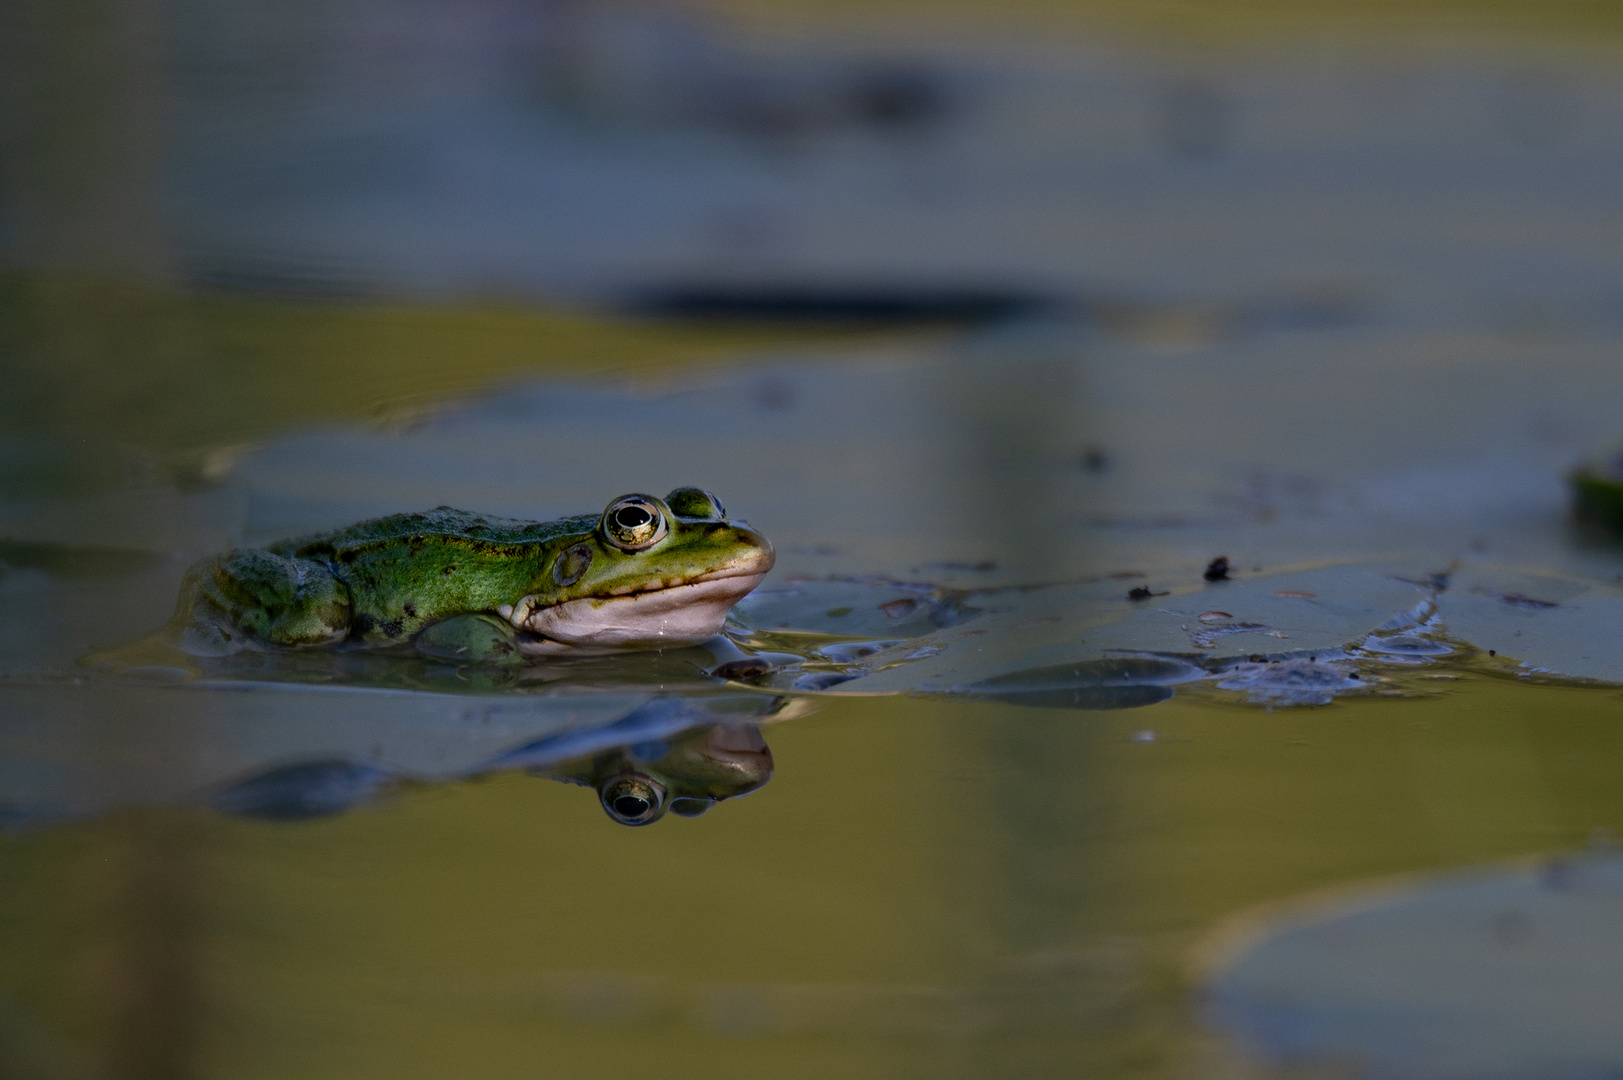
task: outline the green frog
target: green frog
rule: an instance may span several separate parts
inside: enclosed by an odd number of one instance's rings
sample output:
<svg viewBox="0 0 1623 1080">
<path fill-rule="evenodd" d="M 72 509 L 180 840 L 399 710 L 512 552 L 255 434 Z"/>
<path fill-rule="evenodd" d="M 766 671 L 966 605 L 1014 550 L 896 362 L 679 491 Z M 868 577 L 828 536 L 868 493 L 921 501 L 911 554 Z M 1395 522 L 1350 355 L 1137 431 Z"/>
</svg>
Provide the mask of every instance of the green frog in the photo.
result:
<svg viewBox="0 0 1623 1080">
<path fill-rule="evenodd" d="M 522 662 L 526 657 L 599 654 L 700 644 L 718 633 L 731 607 L 758 584 L 775 563 L 771 542 L 743 522 L 730 520 L 716 497 L 700 488 L 681 486 L 662 499 L 637 493 L 616 498 L 600 513 L 542 523 L 485 516 L 448 507 L 369 520 L 340 530 L 206 558 L 189 568 L 170 628 L 181 648 L 196 655 L 225 655 L 247 648 L 400 647 L 452 662 Z"/>
</svg>

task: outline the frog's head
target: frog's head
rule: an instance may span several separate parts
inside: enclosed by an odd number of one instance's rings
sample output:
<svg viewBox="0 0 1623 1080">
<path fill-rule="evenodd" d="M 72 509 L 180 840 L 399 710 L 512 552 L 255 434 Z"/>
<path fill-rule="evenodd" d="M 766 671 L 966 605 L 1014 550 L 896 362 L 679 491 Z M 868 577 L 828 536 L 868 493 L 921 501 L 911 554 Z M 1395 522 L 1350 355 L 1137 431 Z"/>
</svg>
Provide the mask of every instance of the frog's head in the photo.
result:
<svg viewBox="0 0 1623 1080">
<path fill-rule="evenodd" d="M 501 613 L 526 634 L 520 650 L 536 655 L 684 646 L 700 643 L 719 632 L 732 605 L 752 590 L 774 565 L 771 542 L 743 522 L 728 520 L 718 499 L 701 489 L 683 486 L 662 499 L 636 493 L 612 500 L 587 533 L 564 538 L 549 554 L 534 592 Z"/>
<path fill-rule="evenodd" d="M 603 808 L 614 821 L 631 826 L 648 825 L 660 819 L 667 811 L 685 817 L 697 817 L 709 810 L 717 801 L 750 793 L 765 784 L 773 775 L 773 757 L 757 726 L 751 723 L 719 723 L 691 729 L 665 740 L 621 748 L 593 758 L 590 767 L 557 777 L 597 788 Z"/>
</svg>

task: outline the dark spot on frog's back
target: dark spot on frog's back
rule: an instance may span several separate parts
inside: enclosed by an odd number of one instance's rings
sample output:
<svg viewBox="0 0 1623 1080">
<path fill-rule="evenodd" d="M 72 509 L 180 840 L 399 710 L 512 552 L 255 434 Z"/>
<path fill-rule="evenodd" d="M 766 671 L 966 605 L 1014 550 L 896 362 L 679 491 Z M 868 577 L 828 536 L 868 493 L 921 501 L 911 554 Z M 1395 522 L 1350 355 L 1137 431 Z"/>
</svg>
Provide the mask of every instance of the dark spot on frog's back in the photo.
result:
<svg viewBox="0 0 1623 1080">
<path fill-rule="evenodd" d="M 442 568 L 440 572 L 442 576 L 450 576 L 455 574 L 457 570 L 456 564 L 448 564 Z"/>
<path fill-rule="evenodd" d="M 403 606 L 404 615 L 408 618 L 417 618 L 417 611 L 414 602 L 407 600 Z"/>
<path fill-rule="evenodd" d="M 403 620 L 396 618 L 382 623 L 381 628 L 386 636 L 390 638 L 397 638 L 402 635 L 404 628 Z"/>
</svg>

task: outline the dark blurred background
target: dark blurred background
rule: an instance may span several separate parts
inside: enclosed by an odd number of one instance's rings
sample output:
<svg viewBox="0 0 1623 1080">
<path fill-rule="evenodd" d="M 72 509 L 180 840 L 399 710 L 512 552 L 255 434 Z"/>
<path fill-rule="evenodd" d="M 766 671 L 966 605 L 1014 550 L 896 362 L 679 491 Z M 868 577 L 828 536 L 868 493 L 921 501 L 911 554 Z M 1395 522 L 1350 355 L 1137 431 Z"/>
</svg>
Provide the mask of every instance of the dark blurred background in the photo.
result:
<svg viewBox="0 0 1623 1080">
<path fill-rule="evenodd" d="M 1536 365 L 1541 341 L 1609 341 L 1623 323 L 1623 217 L 1615 187 L 1623 162 L 1623 85 L 1615 60 L 1623 16 L 1602 3 L 1358 3 L 682 4 L 610 0 L 355 0 L 344 4 L 17 0 L 3 14 L 0 210 L 0 424 L 12 491 L 90 489 L 153 470 L 184 483 L 221 479 L 246 446 L 309 424 L 400 422 L 441 401 L 522 377 L 674 376 L 780 347 L 875 329 L 999 324 L 1030 317 L 1166 354 L 1273 334 L 1340 329 L 1448 339 L 1455 354 L 1480 334 Z M 1560 437 L 1561 418 L 1545 415 L 1540 437 Z"/>
</svg>

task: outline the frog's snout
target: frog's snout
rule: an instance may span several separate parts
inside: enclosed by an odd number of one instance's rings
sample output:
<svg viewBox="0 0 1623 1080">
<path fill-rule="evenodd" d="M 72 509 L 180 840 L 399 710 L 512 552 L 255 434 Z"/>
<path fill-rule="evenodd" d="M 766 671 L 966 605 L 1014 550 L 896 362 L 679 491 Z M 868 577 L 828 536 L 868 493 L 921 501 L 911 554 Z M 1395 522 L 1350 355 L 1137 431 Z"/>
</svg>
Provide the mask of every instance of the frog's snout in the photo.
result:
<svg viewBox="0 0 1623 1080">
<path fill-rule="evenodd" d="M 740 568 L 763 575 L 771 569 L 775 562 L 775 554 L 772 543 L 762 534 L 741 520 L 736 520 L 728 523 L 737 544 L 743 551 L 733 562 Z"/>
<path fill-rule="evenodd" d="M 600 789 L 600 798 L 605 811 L 614 820 L 629 827 L 650 824 L 662 817 L 666 809 L 667 794 L 663 785 L 642 773 L 625 773 L 610 779 Z"/>
</svg>

